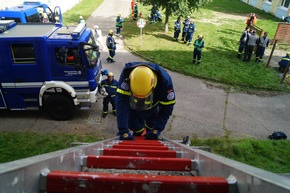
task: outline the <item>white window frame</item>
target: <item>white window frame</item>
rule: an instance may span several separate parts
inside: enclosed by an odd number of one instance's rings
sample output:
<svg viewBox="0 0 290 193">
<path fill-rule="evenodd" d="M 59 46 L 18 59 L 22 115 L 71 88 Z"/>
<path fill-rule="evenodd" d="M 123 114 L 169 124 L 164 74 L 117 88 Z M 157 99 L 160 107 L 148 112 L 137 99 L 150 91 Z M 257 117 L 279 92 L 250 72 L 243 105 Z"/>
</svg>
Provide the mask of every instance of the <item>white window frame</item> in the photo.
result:
<svg viewBox="0 0 290 193">
<path fill-rule="evenodd" d="M 290 0 L 288 3 L 289 3 L 287 7 L 285 5 L 285 4 L 287 0 L 282 0 L 281 5 L 282 7 L 288 8 L 290 4 Z"/>
</svg>

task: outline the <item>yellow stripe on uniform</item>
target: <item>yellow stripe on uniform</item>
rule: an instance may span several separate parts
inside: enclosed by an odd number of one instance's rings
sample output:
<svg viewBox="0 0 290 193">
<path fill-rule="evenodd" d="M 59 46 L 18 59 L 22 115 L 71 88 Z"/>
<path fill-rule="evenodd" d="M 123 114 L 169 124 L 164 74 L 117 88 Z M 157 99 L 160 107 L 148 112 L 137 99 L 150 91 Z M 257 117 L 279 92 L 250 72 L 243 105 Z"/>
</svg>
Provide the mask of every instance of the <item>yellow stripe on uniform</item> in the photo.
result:
<svg viewBox="0 0 290 193">
<path fill-rule="evenodd" d="M 131 92 L 127 91 L 125 91 L 121 89 L 119 89 L 118 87 L 117 92 L 124 95 L 131 96 Z"/>
<path fill-rule="evenodd" d="M 158 101 L 163 105 L 170 105 L 175 104 L 176 101 L 174 100 L 166 102 L 162 101 Z"/>
</svg>

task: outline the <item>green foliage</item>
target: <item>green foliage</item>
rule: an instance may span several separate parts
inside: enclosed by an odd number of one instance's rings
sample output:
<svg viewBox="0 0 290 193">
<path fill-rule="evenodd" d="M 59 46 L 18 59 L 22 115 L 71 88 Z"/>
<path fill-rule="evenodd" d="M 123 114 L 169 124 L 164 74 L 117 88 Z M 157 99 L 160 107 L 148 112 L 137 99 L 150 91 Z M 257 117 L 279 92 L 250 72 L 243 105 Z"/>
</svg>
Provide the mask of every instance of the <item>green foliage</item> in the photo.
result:
<svg viewBox="0 0 290 193">
<path fill-rule="evenodd" d="M 28 132 L 0 132 L 0 163 L 2 163 L 20 159 L 37 155 L 59 150 L 64 149 L 69 147 L 72 142 L 94 142 L 100 140 L 100 139 L 93 135 L 81 135 L 59 134 L 43 134 Z"/>
<path fill-rule="evenodd" d="M 279 140 L 275 141 L 267 140 L 241 139 L 217 138 L 212 138 L 210 139 L 195 139 L 191 140 L 193 146 L 208 146 L 212 148 L 212 152 L 234 160 L 242 162 L 262 169 L 276 173 L 290 173 L 290 158 L 289 154 L 290 142 L 287 140 Z"/>
<path fill-rule="evenodd" d="M 254 8 L 238 0 L 221 0 L 219 1 L 214 1 L 208 4 L 198 12 L 196 12 L 191 16 L 194 20 L 197 27 L 193 40 L 194 41 L 198 34 L 204 35 L 205 47 L 203 50 L 202 64 L 198 66 L 191 63 L 192 59 L 193 45 L 187 46 L 180 42 L 173 42 L 173 25 L 177 18 L 172 18 L 169 22 L 169 32 L 164 34 L 164 23 L 147 24 L 142 30 L 142 44 L 140 47 L 140 29 L 136 26 L 136 22 L 131 20 L 127 21 L 123 33 L 126 45 L 146 59 L 161 65 L 167 69 L 195 77 L 207 79 L 231 85 L 236 87 L 289 92 L 290 88 L 285 84 L 280 84 L 280 79 L 272 68 L 265 68 L 265 62 L 259 65 L 254 62 L 255 55 L 252 56 L 252 61 L 246 63 L 236 58 L 239 44 L 238 42 L 242 32 L 246 26 L 245 24 L 249 11 L 257 13 L 258 21 L 257 25 L 269 33 L 269 37 L 273 39 L 277 26 L 277 20 L 274 16 Z M 140 6 L 139 8 L 145 18 L 150 14 L 151 6 Z"/>
</svg>

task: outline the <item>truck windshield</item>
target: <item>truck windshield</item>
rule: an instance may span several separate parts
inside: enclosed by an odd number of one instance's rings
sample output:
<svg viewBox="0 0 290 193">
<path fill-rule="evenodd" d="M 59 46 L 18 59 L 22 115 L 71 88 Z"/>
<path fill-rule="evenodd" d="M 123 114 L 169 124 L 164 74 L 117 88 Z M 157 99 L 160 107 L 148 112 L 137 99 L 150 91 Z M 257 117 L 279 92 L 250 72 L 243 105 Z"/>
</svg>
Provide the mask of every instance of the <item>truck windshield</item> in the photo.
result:
<svg viewBox="0 0 290 193">
<path fill-rule="evenodd" d="M 99 47 L 95 44 L 88 43 L 84 43 L 83 46 L 84 51 L 87 59 L 88 61 L 88 67 L 90 68 L 94 68 L 98 62 L 99 56 L 100 56 Z M 94 43 L 95 42 L 94 40 L 92 41 L 88 41 Z"/>
</svg>

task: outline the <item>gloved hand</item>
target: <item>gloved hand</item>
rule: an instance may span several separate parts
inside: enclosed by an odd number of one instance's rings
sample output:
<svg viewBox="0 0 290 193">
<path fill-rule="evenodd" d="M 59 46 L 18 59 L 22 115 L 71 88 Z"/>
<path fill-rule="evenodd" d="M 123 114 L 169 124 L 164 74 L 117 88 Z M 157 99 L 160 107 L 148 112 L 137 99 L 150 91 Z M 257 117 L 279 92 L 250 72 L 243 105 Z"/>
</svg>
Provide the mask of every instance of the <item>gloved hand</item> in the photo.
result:
<svg viewBox="0 0 290 193">
<path fill-rule="evenodd" d="M 150 140 L 157 140 L 159 135 L 160 135 L 161 132 L 155 129 L 150 130 L 148 133 L 146 133 L 145 139 Z"/>
<path fill-rule="evenodd" d="M 131 132 L 127 129 L 120 129 L 119 132 L 120 138 L 118 139 L 123 140 L 134 140 L 134 138 Z"/>
<path fill-rule="evenodd" d="M 101 71 L 101 75 L 106 75 L 107 77 L 108 73 L 108 69 L 103 70 L 105 71 Z"/>
<path fill-rule="evenodd" d="M 107 94 L 105 87 L 101 87 L 100 94 L 105 97 L 108 96 L 108 92 Z"/>
</svg>

